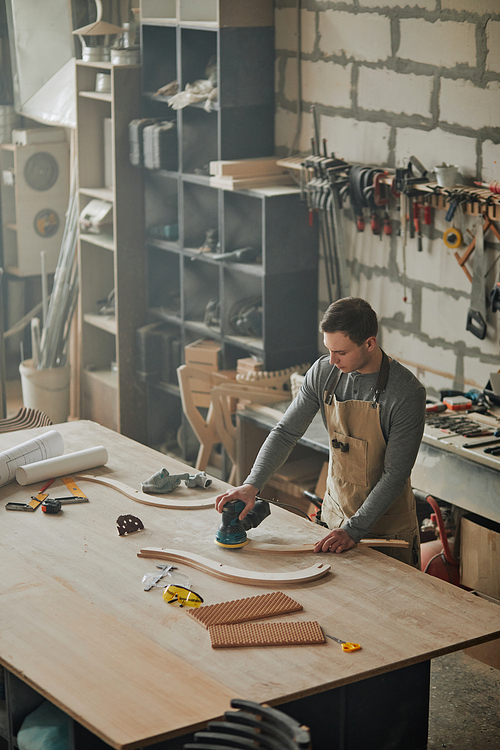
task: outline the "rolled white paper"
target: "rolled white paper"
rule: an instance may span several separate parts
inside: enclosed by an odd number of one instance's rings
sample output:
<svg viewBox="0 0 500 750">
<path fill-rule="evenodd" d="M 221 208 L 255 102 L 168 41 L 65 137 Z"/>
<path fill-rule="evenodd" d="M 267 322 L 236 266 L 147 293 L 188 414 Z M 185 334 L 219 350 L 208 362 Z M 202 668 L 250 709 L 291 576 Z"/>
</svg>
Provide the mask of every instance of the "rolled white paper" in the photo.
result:
<svg viewBox="0 0 500 750">
<path fill-rule="evenodd" d="M 102 446 L 83 450 L 34 463 L 27 466 L 19 467 L 16 471 L 16 479 L 19 484 L 25 485 L 86 470 L 100 466 L 104 464 L 108 461 L 108 454 L 106 449 Z"/>
<path fill-rule="evenodd" d="M 63 454 L 64 450 L 64 442 L 60 433 L 54 430 L 50 430 L 36 437 L 17 445 L 7 450 L 0 454 L 0 486 L 2 486 L 15 479 L 16 469 L 21 466 L 43 461 Z"/>
</svg>

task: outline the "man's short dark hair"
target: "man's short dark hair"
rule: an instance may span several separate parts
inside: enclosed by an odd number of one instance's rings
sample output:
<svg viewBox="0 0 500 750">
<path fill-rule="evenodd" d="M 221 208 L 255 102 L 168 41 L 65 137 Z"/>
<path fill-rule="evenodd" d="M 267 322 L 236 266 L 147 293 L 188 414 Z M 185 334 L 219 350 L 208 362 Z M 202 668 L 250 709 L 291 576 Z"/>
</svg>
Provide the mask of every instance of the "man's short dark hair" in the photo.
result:
<svg viewBox="0 0 500 750">
<path fill-rule="evenodd" d="M 324 333 L 334 333 L 339 332 L 348 336 L 353 342 L 359 346 L 365 342 L 369 337 L 376 336 L 378 332 L 378 324 L 377 315 L 368 302 L 360 298 L 346 297 L 332 303 L 325 312 L 320 324 L 320 331 Z"/>
</svg>

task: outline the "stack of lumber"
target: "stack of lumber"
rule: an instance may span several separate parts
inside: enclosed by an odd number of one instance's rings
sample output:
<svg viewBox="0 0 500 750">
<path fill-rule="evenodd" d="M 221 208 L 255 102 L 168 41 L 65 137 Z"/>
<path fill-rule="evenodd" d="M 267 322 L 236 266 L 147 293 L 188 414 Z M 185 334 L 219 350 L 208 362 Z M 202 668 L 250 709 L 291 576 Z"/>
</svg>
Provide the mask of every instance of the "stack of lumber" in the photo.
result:
<svg viewBox="0 0 500 750">
<path fill-rule="evenodd" d="M 279 164 L 276 157 L 261 157 L 257 158 L 228 161 L 216 161 L 210 162 L 210 186 L 231 190 L 247 189 L 288 185 L 296 185 L 287 169 Z"/>
</svg>

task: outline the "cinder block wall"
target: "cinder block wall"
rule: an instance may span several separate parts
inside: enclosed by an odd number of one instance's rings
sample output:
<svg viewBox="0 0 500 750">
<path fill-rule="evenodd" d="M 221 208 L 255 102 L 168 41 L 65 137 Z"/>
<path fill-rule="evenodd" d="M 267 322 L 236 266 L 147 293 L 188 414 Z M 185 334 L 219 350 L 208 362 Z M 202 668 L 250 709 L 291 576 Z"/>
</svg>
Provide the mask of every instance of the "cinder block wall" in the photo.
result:
<svg viewBox="0 0 500 750">
<path fill-rule="evenodd" d="M 500 180 L 500 0 L 389 0 L 301 1 L 302 78 L 301 129 L 298 136 L 298 23 L 297 0 L 276 0 L 276 77 L 277 97 L 276 134 L 277 154 L 289 155 L 293 148 L 308 152 L 313 131 L 311 104 L 315 104 L 319 117 L 321 138 L 327 138 L 328 150 L 352 163 L 391 167 L 405 166 L 412 153 L 430 170 L 443 162 L 458 165 L 464 182 Z M 434 396 L 441 388 L 484 388 L 491 372 L 500 369 L 498 312 L 489 311 L 487 337 L 482 342 L 465 328 L 470 303 L 471 283 L 443 241 L 442 232 L 450 226 L 443 211 L 435 210 L 433 224 L 424 228 L 423 252 L 417 252 L 417 240 L 408 240 L 405 260 L 399 235 L 399 216 L 396 203 L 391 210 L 394 236 L 372 236 L 367 215 L 365 233 L 358 233 L 349 206 L 343 210 L 346 249 L 351 277 L 350 294 L 367 298 L 380 315 L 382 345 L 389 354 L 408 364 Z M 486 290 L 488 294 L 499 275 L 500 246 L 490 231 L 485 238 Z M 474 220 L 455 213 L 456 227 L 474 232 Z M 329 301 L 324 282 L 320 287 L 321 313 Z"/>
</svg>

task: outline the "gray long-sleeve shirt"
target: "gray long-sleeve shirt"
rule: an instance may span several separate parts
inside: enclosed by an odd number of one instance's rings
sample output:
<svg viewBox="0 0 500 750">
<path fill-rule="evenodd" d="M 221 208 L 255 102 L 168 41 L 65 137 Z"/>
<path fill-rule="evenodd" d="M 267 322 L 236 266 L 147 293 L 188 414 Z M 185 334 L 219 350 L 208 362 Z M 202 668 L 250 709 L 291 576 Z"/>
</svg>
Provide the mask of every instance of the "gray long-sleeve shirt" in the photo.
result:
<svg viewBox="0 0 500 750">
<path fill-rule="evenodd" d="M 402 492 L 415 462 L 423 432 L 425 420 L 425 388 L 409 370 L 395 360 L 391 359 L 387 388 L 379 397 L 381 428 L 387 445 L 382 476 L 361 507 L 342 527 L 357 542 L 366 535 Z M 333 366 L 326 355 L 317 360 L 307 373 L 298 395 L 290 405 L 283 417 L 266 439 L 245 482 L 261 489 L 288 457 L 295 444 L 304 433 L 319 409 L 327 429 L 323 397 L 326 382 Z M 355 371 L 348 374 L 342 374 L 335 393 L 336 398 L 340 401 L 355 400 L 371 401 L 378 373 L 362 374 Z"/>
</svg>

